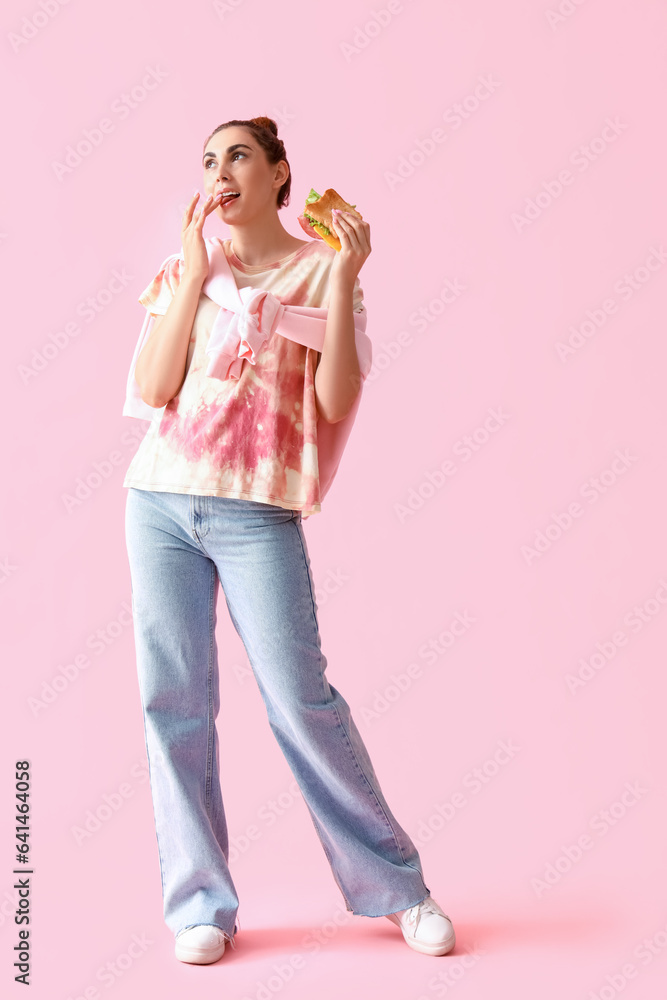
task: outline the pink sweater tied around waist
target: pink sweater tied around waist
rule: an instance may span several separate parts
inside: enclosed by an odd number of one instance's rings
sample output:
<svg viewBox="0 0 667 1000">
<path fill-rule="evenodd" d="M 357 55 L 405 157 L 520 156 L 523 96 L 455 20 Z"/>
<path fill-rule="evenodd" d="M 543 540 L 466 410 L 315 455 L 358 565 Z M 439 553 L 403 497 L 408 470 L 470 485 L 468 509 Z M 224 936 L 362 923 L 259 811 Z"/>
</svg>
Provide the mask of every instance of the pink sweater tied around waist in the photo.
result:
<svg viewBox="0 0 667 1000">
<path fill-rule="evenodd" d="M 200 291 L 220 306 L 205 351 L 210 360 L 205 375 L 218 379 L 239 378 L 244 365 L 256 363 L 256 357 L 270 337 L 279 335 L 320 352 L 323 351 L 328 309 L 285 305 L 272 292 L 252 287 L 238 288 L 228 263 L 221 240 L 217 238 L 205 238 L 209 267 L 208 275 Z M 355 340 L 362 383 L 353 406 L 345 418 L 333 424 L 318 416 L 317 433 L 320 496 L 323 500 L 333 481 L 359 408 L 364 383 L 372 364 L 372 343 L 366 334 L 367 314 L 364 308 L 354 314 Z M 154 316 L 147 310 L 130 366 L 122 415 L 149 420 L 159 419 L 164 409 L 152 407 L 143 401 L 135 376 L 137 360 L 153 326 Z M 172 259 L 185 260 L 182 251 L 165 259 L 162 268 Z"/>
</svg>

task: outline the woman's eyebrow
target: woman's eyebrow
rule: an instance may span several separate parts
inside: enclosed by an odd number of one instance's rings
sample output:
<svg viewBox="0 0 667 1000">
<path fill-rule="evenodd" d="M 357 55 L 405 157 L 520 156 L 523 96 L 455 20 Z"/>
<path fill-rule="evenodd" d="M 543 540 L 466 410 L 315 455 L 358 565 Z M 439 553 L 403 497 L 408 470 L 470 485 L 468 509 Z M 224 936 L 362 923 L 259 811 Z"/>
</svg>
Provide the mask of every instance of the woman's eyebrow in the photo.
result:
<svg viewBox="0 0 667 1000">
<path fill-rule="evenodd" d="M 226 151 L 228 154 L 239 148 L 245 148 L 251 150 L 253 148 L 243 143 L 239 143 L 228 147 Z M 202 162 L 208 157 L 215 157 L 215 153 L 211 152 L 208 152 L 204 154 Z"/>
</svg>

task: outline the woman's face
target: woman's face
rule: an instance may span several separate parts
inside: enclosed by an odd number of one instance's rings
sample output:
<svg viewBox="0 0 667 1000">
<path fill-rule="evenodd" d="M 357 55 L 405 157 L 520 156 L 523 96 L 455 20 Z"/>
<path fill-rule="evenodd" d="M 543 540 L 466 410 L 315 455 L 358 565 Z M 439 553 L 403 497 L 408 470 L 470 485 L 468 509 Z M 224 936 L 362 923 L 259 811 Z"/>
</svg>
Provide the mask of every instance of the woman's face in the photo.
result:
<svg viewBox="0 0 667 1000">
<path fill-rule="evenodd" d="M 230 126 L 219 131 L 208 141 L 203 157 L 204 192 L 213 196 L 227 190 L 239 192 L 240 196 L 226 201 L 215 210 L 227 224 L 237 225 L 277 208 L 277 192 L 287 178 L 289 171 L 285 160 L 272 166 L 268 163 L 264 150 L 256 141 L 250 130 L 240 126 Z"/>
</svg>

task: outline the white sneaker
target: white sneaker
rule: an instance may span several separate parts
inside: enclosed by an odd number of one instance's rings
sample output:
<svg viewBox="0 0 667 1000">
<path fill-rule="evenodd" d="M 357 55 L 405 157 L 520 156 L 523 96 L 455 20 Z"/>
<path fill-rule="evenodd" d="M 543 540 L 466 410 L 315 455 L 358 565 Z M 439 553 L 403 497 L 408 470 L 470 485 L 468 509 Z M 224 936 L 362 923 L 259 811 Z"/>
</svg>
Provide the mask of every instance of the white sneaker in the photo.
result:
<svg viewBox="0 0 667 1000">
<path fill-rule="evenodd" d="M 214 925 L 196 925 L 179 933 L 175 940 L 175 956 L 179 961 L 195 964 L 208 964 L 218 961 L 224 953 L 226 941 L 226 935 L 220 928 Z"/>
<path fill-rule="evenodd" d="M 437 956 L 447 954 L 454 946 L 456 942 L 454 929 L 449 917 L 429 894 L 426 899 L 408 909 L 385 915 L 399 927 L 408 945 L 415 950 L 427 954 Z"/>
</svg>

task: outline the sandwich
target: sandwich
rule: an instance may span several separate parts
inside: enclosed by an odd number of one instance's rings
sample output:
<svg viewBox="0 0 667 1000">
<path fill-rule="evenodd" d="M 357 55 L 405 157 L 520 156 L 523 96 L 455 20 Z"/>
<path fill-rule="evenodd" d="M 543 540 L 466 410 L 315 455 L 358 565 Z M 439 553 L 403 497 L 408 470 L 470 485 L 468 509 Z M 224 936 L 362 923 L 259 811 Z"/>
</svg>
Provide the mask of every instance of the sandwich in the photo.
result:
<svg viewBox="0 0 667 1000">
<path fill-rule="evenodd" d="M 303 214 L 298 217 L 302 227 L 309 236 L 323 239 L 330 246 L 338 252 L 341 248 L 341 244 L 332 227 L 331 208 L 336 208 L 346 211 L 359 218 L 364 217 L 356 210 L 356 206 L 348 203 L 333 189 L 326 189 L 324 195 L 320 196 L 312 187 L 307 197 Z"/>
</svg>

